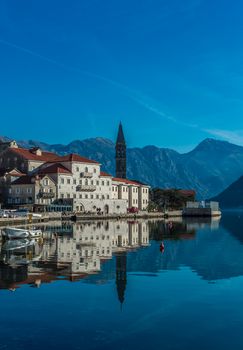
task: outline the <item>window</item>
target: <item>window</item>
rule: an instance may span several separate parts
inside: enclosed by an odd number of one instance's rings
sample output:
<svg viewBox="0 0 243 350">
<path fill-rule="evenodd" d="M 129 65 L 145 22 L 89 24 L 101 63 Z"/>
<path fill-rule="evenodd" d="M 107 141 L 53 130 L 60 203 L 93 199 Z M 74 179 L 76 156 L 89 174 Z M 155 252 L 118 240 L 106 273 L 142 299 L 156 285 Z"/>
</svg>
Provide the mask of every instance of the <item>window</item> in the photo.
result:
<svg viewBox="0 0 243 350">
<path fill-rule="evenodd" d="M 49 185 L 49 180 L 48 179 L 44 179 L 44 185 L 47 186 Z"/>
<path fill-rule="evenodd" d="M 79 172 L 79 167 L 76 167 L 76 171 Z"/>
<path fill-rule="evenodd" d="M 13 193 L 12 192 L 12 189 L 10 187 L 9 189 L 9 194 Z"/>
<path fill-rule="evenodd" d="M 110 183 L 108 182 L 110 181 L 107 181 L 107 185 L 108 187 Z"/>
<path fill-rule="evenodd" d="M 93 194 L 92 195 L 91 193 L 90 198 L 93 199 Z"/>
<path fill-rule="evenodd" d="M 70 198 L 70 194 L 68 192 L 67 197 L 68 198 Z"/>
<path fill-rule="evenodd" d="M 107 195 L 107 199 L 109 199 L 109 195 Z"/>
<path fill-rule="evenodd" d="M 96 168 L 93 169 L 94 173 L 96 173 Z"/>
<path fill-rule="evenodd" d="M 88 172 L 88 167 L 85 167 L 85 172 Z"/>
<path fill-rule="evenodd" d="M 102 186 L 104 186 L 104 181 L 102 181 Z"/>
<path fill-rule="evenodd" d="M 96 198 L 97 199 L 99 199 L 99 195 L 97 193 Z"/>
<path fill-rule="evenodd" d="M 82 199 L 82 194 L 81 195 L 80 193 L 79 198 Z"/>
<path fill-rule="evenodd" d="M 96 184 L 99 185 L 99 181 L 97 179 Z"/>
<path fill-rule="evenodd" d="M 73 194 L 73 198 L 76 198 L 76 194 Z"/>
<path fill-rule="evenodd" d="M 73 179 L 73 184 L 76 185 L 76 179 Z"/>
<path fill-rule="evenodd" d="M 71 180 L 69 179 L 67 179 L 67 184 L 71 184 Z"/>
<path fill-rule="evenodd" d="M 61 178 L 61 184 L 64 184 L 64 178 Z"/>
<path fill-rule="evenodd" d="M 85 194 L 85 198 L 88 199 L 88 194 Z"/>
</svg>

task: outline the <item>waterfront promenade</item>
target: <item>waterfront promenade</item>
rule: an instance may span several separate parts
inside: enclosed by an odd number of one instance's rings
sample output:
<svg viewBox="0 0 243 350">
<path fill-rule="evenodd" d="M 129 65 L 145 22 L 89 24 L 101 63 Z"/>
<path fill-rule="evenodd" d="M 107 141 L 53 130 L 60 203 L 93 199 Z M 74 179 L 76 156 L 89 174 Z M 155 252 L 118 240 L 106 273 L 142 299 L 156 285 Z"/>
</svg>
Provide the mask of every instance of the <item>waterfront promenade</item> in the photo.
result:
<svg viewBox="0 0 243 350">
<path fill-rule="evenodd" d="M 144 212 L 133 214 L 132 213 L 120 215 L 111 214 L 103 215 L 94 215 L 90 214 L 80 215 L 77 216 L 77 221 L 109 220 L 128 219 L 137 219 L 142 218 L 146 219 L 153 218 L 163 218 L 178 217 L 182 217 L 182 211 L 169 211 L 164 213 L 160 212 Z M 56 220 L 71 220 L 71 215 L 63 216 L 59 213 L 43 213 L 41 217 L 27 217 L 5 218 L 0 218 L 0 227 L 9 226 L 14 226 L 28 224 L 32 224 L 51 221 Z"/>
</svg>

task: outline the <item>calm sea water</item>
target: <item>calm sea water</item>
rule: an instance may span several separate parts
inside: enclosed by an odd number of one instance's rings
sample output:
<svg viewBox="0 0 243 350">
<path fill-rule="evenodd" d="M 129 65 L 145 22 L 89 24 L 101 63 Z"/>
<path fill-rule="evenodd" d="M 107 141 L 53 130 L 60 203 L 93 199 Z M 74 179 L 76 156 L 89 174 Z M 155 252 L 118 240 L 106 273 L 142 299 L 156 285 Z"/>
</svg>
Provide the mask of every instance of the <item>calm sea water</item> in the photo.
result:
<svg viewBox="0 0 243 350">
<path fill-rule="evenodd" d="M 29 242 L 24 240 L 3 244 L 1 249 L 0 282 L 0 349 L 127 349 L 222 349 L 243 349 L 243 213 L 224 213 L 220 221 L 205 220 L 200 222 L 196 220 L 174 223 L 172 230 L 163 221 L 115 222 L 103 222 L 61 226 L 57 223 L 44 227 L 47 238 L 43 241 Z M 160 250 L 160 245 L 163 240 L 164 249 Z"/>
</svg>

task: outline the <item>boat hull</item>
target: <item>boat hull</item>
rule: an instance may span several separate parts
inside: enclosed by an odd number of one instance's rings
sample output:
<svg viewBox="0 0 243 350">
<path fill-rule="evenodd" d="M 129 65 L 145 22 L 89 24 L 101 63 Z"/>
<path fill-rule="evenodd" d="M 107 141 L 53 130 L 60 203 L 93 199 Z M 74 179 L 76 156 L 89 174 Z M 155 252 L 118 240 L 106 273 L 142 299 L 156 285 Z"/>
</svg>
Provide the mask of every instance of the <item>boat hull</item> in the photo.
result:
<svg viewBox="0 0 243 350">
<path fill-rule="evenodd" d="M 33 230 L 14 228 L 5 228 L 3 231 L 3 235 L 5 238 L 12 239 L 32 238 L 39 237 L 42 235 L 42 231 L 40 230 Z"/>
</svg>

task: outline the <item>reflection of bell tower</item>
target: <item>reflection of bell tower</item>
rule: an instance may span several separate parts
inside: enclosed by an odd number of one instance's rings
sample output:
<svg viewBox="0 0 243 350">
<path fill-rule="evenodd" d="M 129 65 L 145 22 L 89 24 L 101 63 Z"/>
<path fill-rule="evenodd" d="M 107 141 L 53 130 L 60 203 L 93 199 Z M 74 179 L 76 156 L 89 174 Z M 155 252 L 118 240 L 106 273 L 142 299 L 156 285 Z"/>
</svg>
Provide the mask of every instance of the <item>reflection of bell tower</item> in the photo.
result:
<svg viewBox="0 0 243 350">
<path fill-rule="evenodd" d="M 116 256 L 116 283 L 118 298 L 121 304 L 121 308 L 125 298 L 125 292 L 127 281 L 127 266 L 126 268 L 127 260 L 127 253 L 125 252 L 121 252 L 123 253 L 117 253 Z"/>
<path fill-rule="evenodd" d="M 126 178 L 126 144 L 122 126 L 121 122 L 120 121 L 118 132 L 116 143 L 116 177 L 121 178 Z"/>
</svg>

